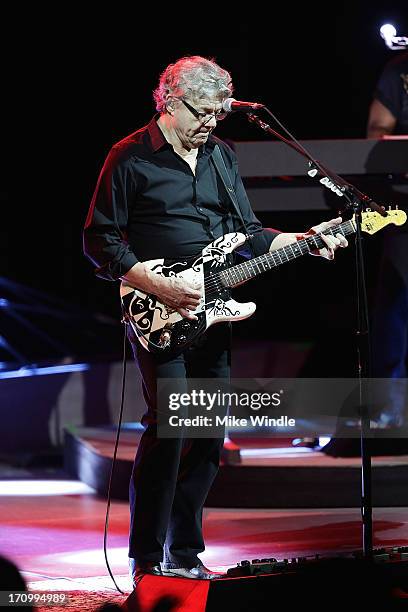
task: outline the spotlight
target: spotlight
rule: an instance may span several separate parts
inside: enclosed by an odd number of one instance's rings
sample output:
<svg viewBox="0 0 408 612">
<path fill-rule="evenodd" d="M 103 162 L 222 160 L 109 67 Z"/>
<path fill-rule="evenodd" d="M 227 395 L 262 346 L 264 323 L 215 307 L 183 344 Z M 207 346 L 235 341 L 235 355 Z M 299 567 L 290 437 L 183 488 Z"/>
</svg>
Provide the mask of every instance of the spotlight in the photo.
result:
<svg viewBox="0 0 408 612">
<path fill-rule="evenodd" d="M 384 24 L 380 29 L 380 33 L 382 37 L 385 41 L 388 47 L 392 43 L 392 39 L 396 36 L 397 32 L 396 28 L 391 24 Z"/>
<path fill-rule="evenodd" d="M 401 37 L 397 36 L 397 31 L 395 27 L 391 24 L 388 23 L 381 26 L 380 30 L 380 34 L 388 48 L 395 50 L 405 49 L 408 45 L 408 37 Z"/>
</svg>

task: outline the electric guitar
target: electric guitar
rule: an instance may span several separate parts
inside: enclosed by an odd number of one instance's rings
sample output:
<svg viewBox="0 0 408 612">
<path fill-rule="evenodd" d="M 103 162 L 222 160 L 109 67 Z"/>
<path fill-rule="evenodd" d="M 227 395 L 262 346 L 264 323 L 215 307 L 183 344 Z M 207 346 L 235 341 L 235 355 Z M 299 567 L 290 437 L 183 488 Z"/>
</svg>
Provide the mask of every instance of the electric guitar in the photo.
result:
<svg viewBox="0 0 408 612">
<path fill-rule="evenodd" d="M 222 236 L 204 248 L 201 253 L 194 258 L 183 259 L 175 262 L 164 259 L 157 259 L 144 262 L 151 270 L 166 277 L 177 276 L 194 284 L 200 283 L 203 288 L 203 295 L 197 308 L 193 311 L 198 320 L 190 320 L 183 317 L 174 309 L 160 302 L 155 295 L 142 292 L 123 281 L 121 285 L 120 293 L 125 318 L 132 327 L 141 344 L 152 353 L 180 353 L 191 344 L 213 324 L 224 321 L 239 321 L 249 317 L 257 310 L 254 302 L 239 303 L 230 296 L 232 288 L 282 264 L 326 246 L 319 234 L 312 235 L 287 246 L 235 265 L 230 265 L 228 256 L 238 247 L 242 246 L 247 239 L 243 233 L 230 233 Z M 405 223 L 407 216 L 404 211 L 396 209 L 388 210 L 385 217 L 374 211 L 368 210 L 362 213 L 361 230 L 369 234 L 373 234 L 389 224 L 400 225 Z M 324 233 L 334 235 L 340 232 L 345 236 L 356 232 L 356 221 L 355 216 Z"/>
</svg>

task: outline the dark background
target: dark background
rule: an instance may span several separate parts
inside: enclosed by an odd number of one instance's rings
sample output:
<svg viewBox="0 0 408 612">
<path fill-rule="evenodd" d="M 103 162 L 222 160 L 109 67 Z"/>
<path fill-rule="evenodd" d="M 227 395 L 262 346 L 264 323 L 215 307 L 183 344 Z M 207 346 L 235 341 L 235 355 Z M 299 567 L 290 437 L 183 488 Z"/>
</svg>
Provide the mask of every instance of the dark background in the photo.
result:
<svg viewBox="0 0 408 612">
<path fill-rule="evenodd" d="M 397 53 L 387 50 L 378 29 L 385 22 L 395 23 L 399 35 L 408 35 L 408 11 L 406 2 L 362 2 L 306 5 L 267 9 L 229 6 L 229 13 L 245 17 L 224 19 L 219 8 L 206 5 L 160 9 L 152 6 L 150 16 L 142 17 L 137 10 L 110 10 L 86 17 L 66 6 L 58 13 L 16 15 L 3 23 L 3 56 L 7 58 L 4 92 L 1 203 L 1 276 L 21 287 L 0 286 L 0 297 L 28 305 L 25 310 L 0 311 L 1 337 L 27 360 L 116 357 L 122 351 L 118 286 L 95 278 L 91 264 L 82 254 L 82 228 L 100 168 L 112 144 L 146 123 L 154 112 L 152 92 L 164 67 L 182 56 L 196 53 L 213 58 L 232 73 L 236 99 L 263 101 L 299 139 L 364 138 L 367 113 L 375 83 L 386 61 Z M 273 277 L 240 288 L 238 297 L 258 302 L 257 316 L 235 326 L 236 337 L 290 341 L 307 340 L 319 347 L 321 373 L 332 363 L 338 373 L 354 367 L 355 300 L 354 293 L 354 252 L 341 252 L 335 263 L 308 258 L 275 272 Z M 265 225 L 284 230 L 302 230 L 334 215 L 329 210 L 298 213 L 269 212 L 257 215 Z M 237 113 L 218 126 L 216 135 L 234 140 L 260 140 L 268 138 Z M 373 296 L 381 238 L 372 238 L 367 244 L 369 296 Z M 6 346 L 0 358 L 7 362 L 12 358 Z M 35 289 L 40 294 L 27 296 L 24 288 Z M 47 304 L 49 312 L 37 312 Z"/>
</svg>

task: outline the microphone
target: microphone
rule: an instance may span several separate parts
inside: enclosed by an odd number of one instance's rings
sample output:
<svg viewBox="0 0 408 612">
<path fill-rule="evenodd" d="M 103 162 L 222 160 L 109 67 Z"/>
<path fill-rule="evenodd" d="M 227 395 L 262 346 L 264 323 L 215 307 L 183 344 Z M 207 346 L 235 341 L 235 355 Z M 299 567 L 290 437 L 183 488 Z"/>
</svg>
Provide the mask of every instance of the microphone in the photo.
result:
<svg viewBox="0 0 408 612">
<path fill-rule="evenodd" d="M 227 98 L 223 103 L 223 110 L 228 113 L 231 112 L 238 111 L 250 113 L 264 108 L 264 105 L 259 103 L 240 101 L 236 100 L 233 98 Z"/>
</svg>

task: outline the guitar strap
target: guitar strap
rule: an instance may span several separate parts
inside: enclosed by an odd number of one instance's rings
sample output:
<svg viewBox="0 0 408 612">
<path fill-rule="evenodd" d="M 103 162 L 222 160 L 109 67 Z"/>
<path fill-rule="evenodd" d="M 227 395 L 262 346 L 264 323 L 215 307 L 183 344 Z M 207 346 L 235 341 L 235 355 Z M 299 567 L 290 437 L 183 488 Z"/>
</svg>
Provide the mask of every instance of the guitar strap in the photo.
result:
<svg viewBox="0 0 408 612">
<path fill-rule="evenodd" d="M 242 215 L 236 193 L 219 146 L 216 143 L 212 154 L 211 159 L 216 170 L 221 179 L 229 198 L 233 205 L 233 208 L 236 212 L 247 237 L 247 241 L 253 257 L 255 256 L 252 244 L 252 236 L 248 230 Z"/>
</svg>

